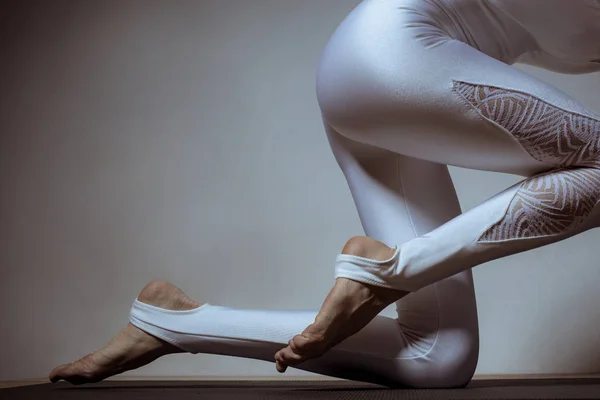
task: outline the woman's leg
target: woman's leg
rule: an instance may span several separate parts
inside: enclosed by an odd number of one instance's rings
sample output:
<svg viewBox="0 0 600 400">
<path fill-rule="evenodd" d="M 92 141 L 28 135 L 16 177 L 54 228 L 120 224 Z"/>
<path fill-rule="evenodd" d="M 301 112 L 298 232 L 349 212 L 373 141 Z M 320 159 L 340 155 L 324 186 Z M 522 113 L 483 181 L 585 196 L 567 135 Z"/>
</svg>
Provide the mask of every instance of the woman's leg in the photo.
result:
<svg viewBox="0 0 600 400">
<path fill-rule="evenodd" d="M 471 271 L 465 271 L 397 301 L 398 319 L 377 316 L 363 329 L 321 357 L 301 364 L 300 369 L 332 376 L 396 386 L 421 387 L 457 387 L 468 383 L 476 367 L 478 354 L 478 337 L 477 314 Z M 134 303 L 130 317 L 131 325 L 106 348 L 75 363 L 57 368 L 50 377 L 54 380 L 63 379 L 78 383 L 94 381 L 148 363 L 159 356 L 175 352 L 206 353 L 250 358 L 273 362 L 275 353 L 287 344 L 290 338 L 316 319 L 317 311 L 279 311 L 234 309 L 192 302 L 170 284 L 157 282 L 149 285 Z M 445 166 L 403 156 L 349 140 L 326 125 L 327 134 L 334 154 L 347 179 L 365 231 L 371 237 L 388 244 L 405 242 L 444 223 L 461 212 L 449 174 Z"/>
<path fill-rule="evenodd" d="M 235 309 L 194 302 L 173 285 L 167 282 L 154 281 L 147 285 L 134 302 L 130 316 L 130 323 L 107 346 L 72 363 L 58 366 L 48 376 L 52 382 L 63 380 L 76 384 L 95 382 L 143 366 L 164 355 L 187 352 L 226 355 L 274 362 L 274 354 L 285 345 L 293 335 L 315 319 L 317 311 L 286 311 Z M 434 297 L 421 307 L 400 305 L 399 309 L 406 309 L 405 319 L 401 320 L 379 316 L 375 318 L 361 331 L 337 346 L 322 357 L 303 363 L 299 368 L 304 370 L 336 377 L 393 386 L 426 387 L 453 387 L 465 385 L 471 377 L 477 357 L 477 326 L 469 274 L 465 274 L 455 283 L 463 289 L 454 291 L 460 296 L 454 301 L 455 308 L 445 304 L 438 312 Z M 433 292 L 435 297 L 443 296 L 446 291 L 443 287 Z M 464 316 L 460 316 L 460 306 L 466 307 Z"/>
<path fill-rule="evenodd" d="M 422 13 L 416 13 L 405 4 L 419 5 L 427 2 L 373 1 L 362 2 L 337 29 L 324 52 L 319 70 L 317 91 L 324 119 L 338 133 L 352 140 L 396 153 L 429 161 L 477 169 L 520 174 L 528 178 L 469 211 L 414 239 L 388 244 L 398 247 L 393 257 L 382 263 L 362 258 L 342 257 L 336 268 L 336 277 L 363 283 L 336 302 L 325 303 L 316 321 L 277 355 L 279 364 L 293 365 L 323 353 L 332 345 L 357 331 L 364 322 L 365 308 L 356 316 L 343 304 L 353 301 L 369 287 L 381 287 L 404 292 L 414 292 L 487 261 L 553 243 L 599 225 L 600 217 L 600 118 L 582 104 L 549 85 L 435 30 L 429 30 Z"/>
<path fill-rule="evenodd" d="M 397 261 L 380 280 L 382 286 L 408 291 L 414 291 L 464 270 L 493 259 L 559 241 L 598 224 L 600 192 L 600 117 L 580 103 L 547 84 L 490 57 L 461 42 L 447 38 L 429 49 L 416 39 L 412 29 L 406 27 L 408 11 L 389 7 L 394 1 L 369 1 L 358 7 L 358 11 L 338 28 L 324 54 L 318 77 L 318 96 L 325 120 L 340 134 L 359 142 L 401 154 L 434 162 L 484 170 L 518 173 L 528 178 L 440 227 L 400 245 Z M 337 275 L 353 278 L 351 265 Z"/>
<path fill-rule="evenodd" d="M 597 194 L 596 172 L 598 120 L 584 107 L 557 90 L 482 54 L 461 43 L 450 40 L 428 48 L 419 43 L 401 16 L 402 8 L 381 8 L 394 1 L 366 1 L 352 14 L 333 37 L 320 70 L 319 100 L 328 124 L 338 133 L 361 143 L 420 159 L 475 168 L 518 173 L 531 177 L 523 183 L 502 193 L 468 213 L 455 218 L 430 233 L 403 242 L 391 268 L 367 272 L 384 287 L 418 290 L 487 260 L 553 242 L 595 225 Z M 356 334 L 348 338 L 317 359 L 304 362 L 299 368 L 329 375 L 373 382 L 435 387 L 464 384 L 472 372 L 472 351 L 475 347 L 473 317 L 457 324 L 455 342 L 463 342 L 455 355 L 431 342 L 429 318 L 415 329 L 400 329 L 397 320 L 377 316 Z M 189 310 L 173 311 L 136 301 L 130 318 L 134 325 L 184 350 L 273 360 L 273 353 L 316 317 L 316 312 L 292 312 L 237 310 L 207 305 Z M 53 375 L 55 379 L 72 376 L 78 372 L 65 368 Z M 440 321 L 445 314 L 439 313 L 438 337 L 453 324 Z M 364 276 L 365 268 L 339 272 L 358 279 L 353 273 Z M 468 304 L 471 289 L 466 285 L 453 293 L 465 295 Z M 432 351 L 415 351 L 416 342 Z M 538 177 L 532 174 L 553 169 L 550 174 Z M 446 282 L 458 282 L 467 275 L 462 274 Z M 565 166 L 581 166 L 579 170 L 561 170 Z M 415 332 L 425 326 L 425 334 Z M 414 339 L 422 334 L 423 342 Z"/>
<path fill-rule="evenodd" d="M 348 183 L 366 235 L 390 246 L 407 242 L 438 227 L 462 213 L 447 166 L 412 158 L 350 140 L 337 132 L 325 122 L 325 127 L 333 153 Z M 466 270 L 458 274 L 428 286 L 397 301 L 398 324 L 407 345 L 412 351 L 396 358 L 396 376 L 406 384 L 415 387 L 427 387 L 443 385 L 454 386 L 467 383 L 474 373 L 478 357 L 478 331 L 477 310 L 471 270 Z"/>
</svg>

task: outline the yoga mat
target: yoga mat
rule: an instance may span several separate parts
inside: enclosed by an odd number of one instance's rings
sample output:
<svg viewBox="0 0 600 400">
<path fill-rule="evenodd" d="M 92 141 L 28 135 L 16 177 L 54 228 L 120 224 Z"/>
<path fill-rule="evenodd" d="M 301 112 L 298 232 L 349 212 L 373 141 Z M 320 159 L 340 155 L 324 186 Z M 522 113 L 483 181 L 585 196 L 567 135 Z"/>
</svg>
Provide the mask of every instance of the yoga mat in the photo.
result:
<svg viewBox="0 0 600 400">
<path fill-rule="evenodd" d="M 470 399 L 600 399 L 600 379 L 577 378 L 577 379 L 473 380 L 467 388 L 455 389 L 391 389 L 375 385 L 346 381 L 154 381 L 109 381 L 78 386 L 74 386 L 65 382 L 0 389 L 0 400 L 69 400 L 73 399 L 94 400 L 167 400 L 204 400 L 213 399 L 234 400 L 283 399 L 287 400 L 304 399 L 326 400 L 335 399 L 353 400 Z"/>
</svg>

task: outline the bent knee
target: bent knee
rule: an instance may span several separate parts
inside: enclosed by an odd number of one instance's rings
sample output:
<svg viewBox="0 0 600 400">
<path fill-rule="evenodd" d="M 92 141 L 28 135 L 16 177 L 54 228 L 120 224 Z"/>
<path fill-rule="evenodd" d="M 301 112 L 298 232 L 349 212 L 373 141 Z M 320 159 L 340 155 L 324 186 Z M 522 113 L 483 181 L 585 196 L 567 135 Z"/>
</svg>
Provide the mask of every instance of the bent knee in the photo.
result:
<svg viewBox="0 0 600 400">
<path fill-rule="evenodd" d="M 478 339 L 472 340 L 455 340 L 453 344 L 447 343 L 443 344 L 438 342 L 428 353 L 419 358 L 406 360 L 398 359 L 396 363 L 396 370 L 402 384 L 415 388 L 458 388 L 466 386 L 471 380 L 474 375 L 478 361 L 479 345 Z M 407 362 L 413 363 L 412 368 Z"/>
</svg>

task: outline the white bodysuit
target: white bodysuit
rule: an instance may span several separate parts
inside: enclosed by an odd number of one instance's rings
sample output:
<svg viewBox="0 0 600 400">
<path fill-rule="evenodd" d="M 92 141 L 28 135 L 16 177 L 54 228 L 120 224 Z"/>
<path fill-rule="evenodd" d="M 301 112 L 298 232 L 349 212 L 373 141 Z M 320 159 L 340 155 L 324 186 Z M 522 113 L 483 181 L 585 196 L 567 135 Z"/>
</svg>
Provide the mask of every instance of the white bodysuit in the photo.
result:
<svg viewBox="0 0 600 400">
<path fill-rule="evenodd" d="M 521 62 L 556 71 L 576 74 L 600 71 L 600 1 L 590 0 L 368 0 L 361 2 L 338 27 L 323 52 L 317 75 L 317 94 L 326 131 L 335 156 L 347 180 L 366 234 L 398 249 L 394 257 L 382 263 L 341 254 L 336 263 L 336 276 L 412 292 L 397 303 L 397 319 L 379 316 L 358 333 L 338 345 L 321 357 L 301 364 L 297 368 L 337 377 L 408 387 L 455 387 L 467 384 L 476 369 L 478 353 L 478 326 L 471 268 L 494 259 L 556 242 L 599 225 L 600 211 L 600 117 L 572 97 L 510 65 Z M 208 304 L 192 311 L 167 311 L 135 301 L 129 318 L 134 325 L 191 353 L 212 353 L 274 361 L 274 354 L 313 321 L 317 311 L 279 311 L 232 309 Z M 446 165 L 517 174 L 525 179 L 462 215 Z"/>
</svg>

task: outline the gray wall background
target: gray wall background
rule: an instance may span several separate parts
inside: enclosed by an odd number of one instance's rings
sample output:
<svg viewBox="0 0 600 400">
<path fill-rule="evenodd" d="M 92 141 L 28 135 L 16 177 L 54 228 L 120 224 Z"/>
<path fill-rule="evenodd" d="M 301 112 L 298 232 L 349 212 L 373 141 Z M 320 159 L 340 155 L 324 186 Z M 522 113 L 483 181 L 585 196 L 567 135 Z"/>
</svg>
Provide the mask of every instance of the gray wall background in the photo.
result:
<svg viewBox="0 0 600 400">
<path fill-rule="evenodd" d="M 54 365 L 71 361 L 102 346 L 126 324 L 129 306 L 142 287 L 153 278 L 171 280 L 196 300 L 235 307 L 287 309 L 318 308 L 333 283 L 333 262 L 348 237 L 363 234 L 349 192 L 330 151 L 322 128 L 314 88 L 317 61 L 332 31 L 359 0 L 186 0 L 56 1 L 4 1 L 0 6 L 1 55 L 0 72 L 0 262 L 0 381 L 46 376 Z M 482 343 L 478 374 L 600 372 L 598 230 L 552 246 L 499 260 L 475 269 Z M 205 375 L 277 375 L 272 363 L 205 355 L 175 355 L 128 374 L 138 376 Z M 451 169 L 464 210 L 519 180 L 514 176 Z M 527 67 L 528 71 L 600 110 L 600 74 L 567 77 Z M 289 375 L 309 375 L 291 369 Z"/>
</svg>

